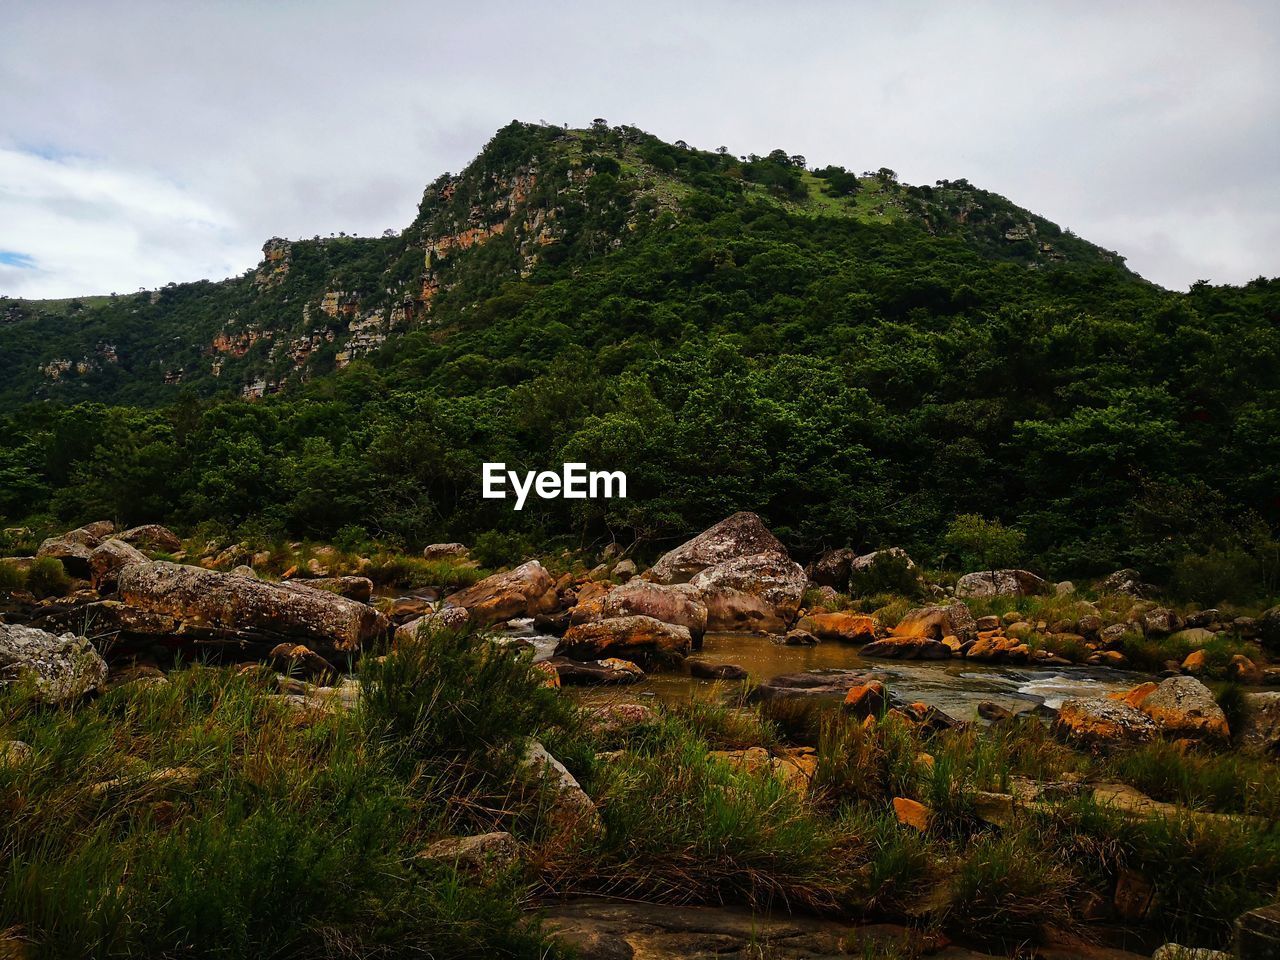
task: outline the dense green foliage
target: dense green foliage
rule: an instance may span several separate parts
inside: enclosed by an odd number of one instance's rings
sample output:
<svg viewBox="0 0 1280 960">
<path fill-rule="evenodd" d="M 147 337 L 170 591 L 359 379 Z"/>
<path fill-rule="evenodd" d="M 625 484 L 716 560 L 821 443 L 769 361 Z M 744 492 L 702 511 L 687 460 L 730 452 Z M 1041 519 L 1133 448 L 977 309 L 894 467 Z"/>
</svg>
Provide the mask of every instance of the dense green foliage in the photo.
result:
<svg viewBox="0 0 1280 960">
<path fill-rule="evenodd" d="M 9 414 L 0 420 L 0 514 L 221 524 L 320 537 L 350 526 L 405 545 L 499 530 L 513 542 L 614 535 L 658 540 L 683 535 L 739 509 L 757 510 L 800 555 L 827 546 L 900 544 L 929 561 L 948 557 L 944 534 L 957 514 L 976 514 L 1021 534 L 1023 561 L 1066 573 L 1132 564 L 1157 577 L 1212 549 L 1231 560 L 1247 591 L 1272 590 L 1280 471 L 1280 280 L 1169 293 L 1140 280 L 1109 254 L 963 181 L 903 187 L 890 170 L 855 179 L 839 167 L 812 172 L 784 151 L 745 160 L 666 144 L 628 127 L 577 131 L 513 124 L 462 174 L 430 185 L 415 223 L 397 238 L 295 242 L 289 274 L 278 287 L 243 279 L 123 297 L 73 318 L 19 306 L 24 319 L 0 327 Z M 362 308 L 387 310 L 421 287 L 426 268 L 440 283 L 431 306 L 375 353 L 332 373 L 339 338 L 315 351 L 282 393 L 251 404 L 225 394 L 251 377 L 288 380 L 289 358 L 260 339 L 212 379 L 199 352 L 230 315 L 238 330 L 269 323 L 290 332 L 325 290 L 360 291 Z M 504 460 L 511 469 L 548 469 L 567 459 L 628 473 L 627 501 L 531 501 L 522 513 L 480 497 L 480 463 Z M 55 384 L 31 379 L 40 349 L 78 357 L 109 334 L 120 362 Z M 505 223 L 504 232 L 425 268 L 421 246 L 463 228 Z M 556 235 L 529 260 L 528 227 L 544 212 Z M 513 176 L 538 171 L 518 203 L 509 199 Z M 188 371 L 182 386 L 162 384 L 165 365 Z M 156 352 L 174 336 L 184 344 L 172 362 Z M 309 313 L 342 335 L 345 319 Z M 18 408 L 40 394 L 60 402 Z"/>
</svg>

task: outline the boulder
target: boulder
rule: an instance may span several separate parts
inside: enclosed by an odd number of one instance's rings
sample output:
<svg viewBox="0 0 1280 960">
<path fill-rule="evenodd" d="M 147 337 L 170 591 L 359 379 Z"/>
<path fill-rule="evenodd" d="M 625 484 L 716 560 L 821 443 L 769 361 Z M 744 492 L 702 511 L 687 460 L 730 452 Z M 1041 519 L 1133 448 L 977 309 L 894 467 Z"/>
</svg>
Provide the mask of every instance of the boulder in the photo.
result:
<svg viewBox="0 0 1280 960">
<path fill-rule="evenodd" d="M 1157 607 L 1143 613 L 1140 619 L 1144 632 L 1150 635 L 1167 635 L 1177 633 L 1182 624 L 1177 614 L 1167 608 Z"/>
<path fill-rule="evenodd" d="M 826 552 L 813 562 L 807 572 L 810 580 L 815 584 L 829 587 L 842 591 L 847 591 L 849 584 L 851 565 L 856 556 L 855 551 L 849 548 L 843 548 Z"/>
<path fill-rule="evenodd" d="M 782 641 L 784 645 L 793 646 L 811 646 L 819 644 L 820 640 L 814 635 L 806 630 L 798 629 L 792 629 L 785 634 Z"/>
<path fill-rule="evenodd" d="M 1117 745 L 1148 742 L 1156 738 L 1157 728 L 1155 722 L 1146 714 L 1120 701 L 1103 698 L 1069 698 L 1063 702 L 1053 722 L 1053 730 L 1062 738 L 1086 747 L 1099 748 Z"/>
<path fill-rule="evenodd" d="M 43 702 L 57 705 L 71 703 L 92 692 L 103 690 L 108 674 L 108 665 L 86 638 L 67 633 L 59 636 L 32 627 L 0 623 L 0 687 L 15 683 L 30 684 L 36 698 Z"/>
<path fill-rule="evenodd" d="M 917 660 L 948 659 L 952 654 L 950 647 L 940 641 L 924 637 L 892 635 L 869 643 L 860 650 L 861 657 Z"/>
<path fill-rule="evenodd" d="M 630 616 L 645 616 L 667 623 L 687 628 L 695 643 L 700 641 L 707 627 L 708 611 L 698 588 L 690 584 L 665 585 L 644 580 L 632 580 L 625 584 L 615 587 L 602 597 L 577 605 L 571 618 L 573 624 Z"/>
<path fill-rule="evenodd" d="M 969 573 L 961 577 L 956 583 L 955 596 L 962 597 L 1026 596 L 1053 593 L 1053 587 L 1042 578 L 1026 570 L 1014 569 L 1002 569 Z"/>
<path fill-rule="evenodd" d="M 1171 942 L 1162 945 L 1153 952 L 1151 960 L 1234 960 L 1233 954 L 1204 947 L 1190 947 Z"/>
<path fill-rule="evenodd" d="M 783 553 L 759 553 L 728 560 L 706 568 L 695 575 L 691 582 L 700 592 L 708 612 L 707 630 L 713 632 L 750 632 L 783 633 L 794 623 L 806 582 L 802 568 Z"/>
<path fill-rule="evenodd" d="M 435 543 L 425 547 L 423 551 L 423 558 L 430 561 L 465 561 L 470 559 L 469 549 L 461 543 Z"/>
<path fill-rule="evenodd" d="M 555 794 L 555 799 L 547 815 L 557 840 L 567 841 L 585 835 L 598 835 L 603 831 L 603 825 L 597 808 L 578 782 L 562 763 L 547 751 L 539 741 L 532 741 L 527 749 L 524 761 L 524 768 L 534 775 L 545 779 Z"/>
<path fill-rule="evenodd" d="M 1252 910 L 1240 916 L 1235 924 L 1234 956 L 1239 960 L 1280 960 L 1280 902 Z"/>
<path fill-rule="evenodd" d="M 472 874 L 483 876 L 502 874 L 518 862 L 519 846 L 512 834 L 505 832 L 492 832 L 484 834 L 443 839 L 430 844 L 413 858 L 419 864 L 439 864 Z"/>
<path fill-rule="evenodd" d="M 630 661 L 618 658 L 608 658 L 590 661 L 580 661 L 561 656 L 555 656 L 543 662 L 555 670 L 560 685 L 623 685 L 639 682 L 645 679 L 645 673 L 639 666 Z"/>
<path fill-rule="evenodd" d="M 690 659 L 686 663 L 691 676 L 699 679 L 722 680 L 746 680 L 749 675 L 747 670 L 740 665 L 725 663 L 712 663 L 704 660 Z"/>
<path fill-rule="evenodd" d="M 637 566 L 632 559 L 628 558 L 620 561 L 615 565 L 612 571 L 613 577 L 624 583 L 628 582 L 637 575 L 638 571 Z"/>
<path fill-rule="evenodd" d="M 939 605 L 927 606 L 910 610 L 905 614 L 891 632 L 897 637 L 922 637 L 940 641 L 946 636 L 955 636 L 964 641 L 971 639 L 976 635 L 976 623 L 967 606 L 960 601 L 945 606 Z"/>
<path fill-rule="evenodd" d="M 850 687 L 843 701 L 845 709 L 862 718 L 869 716 L 878 716 L 884 712 L 889 703 L 889 697 L 885 685 L 881 682 L 874 679 L 864 684 L 860 684 Z"/>
<path fill-rule="evenodd" d="M 1227 678 L 1238 683 L 1253 685 L 1261 684 L 1264 680 L 1264 672 L 1253 660 L 1241 654 L 1236 654 L 1231 657 L 1226 669 Z"/>
<path fill-rule="evenodd" d="M 1280 653 L 1280 604 L 1268 609 L 1255 619 L 1254 623 L 1246 625 L 1242 633 L 1251 632 L 1255 634 L 1261 642 L 1263 647 L 1274 653 Z"/>
<path fill-rule="evenodd" d="M 1109 593 L 1120 594 L 1139 599 L 1149 596 L 1155 589 L 1152 585 L 1143 583 L 1139 574 L 1136 570 L 1125 568 L 1114 572 L 1101 581 L 1098 588 L 1101 593 Z"/>
<path fill-rule="evenodd" d="M 646 662 L 679 660 L 688 654 L 692 647 L 692 638 L 688 628 L 663 622 L 649 616 L 626 616 L 571 626 L 555 648 L 556 655 L 579 660 L 596 660 L 609 657 L 618 657 Z"/>
<path fill-rule="evenodd" d="M 245 578 L 207 569 L 161 561 L 128 564 L 118 573 L 118 592 L 123 602 L 140 611 L 173 617 L 180 623 L 180 632 L 213 642 L 278 642 L 282 640 L 304 640 L 327 650 L 354 651 L 389 628 L 389 621 L 371 606 L 321 591 Z"/>
<path fill-rule="evenodd" d="M 467 588 L 450 595 L 444 601 L 447 606 L 465 609 L 471 621 L 477 625 L 486 626 L 519 617 L 532 617 L 542 613 L 550 613 L 556 608 L 558 601 L 553 578 L 538 561 L 534 560 L 523 564 L 510 571 L 494 574 Z"/>
<path fill-rule="evenodd" d="M 270 651 L 269 657 L 276 669 L 290 676 L 308 680 L 336 676 L 337 670 L 330 662 L 304 645 L 285 642 L 278 645 Z"/>
<path fill-rule="evenodd" d="M 180 538 L 166 527 L 156 524 L 149 524 L 134 527 L 119 534 L 118 539 L 141 549 L 169 553 L 174 553 L 182 548 L 182 542 Z"/>
<path fill-rule="evenodd" d="M 844 700 L 851 688 L 868 683 L 877 677 L 864 672 L 845 670 L 806 671 L 806 672 L 776 676 L 765 681 L 749 693 L 748 698 L 751 702 L 782 700 Z"/>
<path fill-rule="evenodd" d="M 851 576 L 871 570 L 879 563 L 891 560 L 900 563 L 910 572 L 918 573 L 918 567 L 902 547 L 889 547 L 884 549 L 874 551 L 854 557 L 850 562 L 849 567 Z"/>
<path fill-rule="evenodd" d="M 113 529 L 113 525 L 106 521 L 101 521 L 44 540 L 36 552 L 36 559 L 48 557 L 60 560 L 69 574 L 86 579 L 91 575 L 90 557 L 92 552 Z"/>
<path fill-rule="evenodd" d="M 293 581 L 290 586 L 307 588 L 326 591 L 350 599 L 366 603 L 372 599 L 373 585 L 372 580 L 366 577 L 346 575 L 333 577 L 312 579 L 304 581 Z"/>
<path fill-rule="evenodd" d="M 752 556 L 767 555 L 783 560 L 789 560 L 785 548 L 754 513 L 739 512 L 721 521 L 687 542 L 663 555 L 646 574 L 647 578 L 660 583 L 677 583 L 690 582 L 700 572 L 724 562 Z"/>
<path fill-rule="evenodd" d="M 1213 639 L 1215 635 L 1212 631 L 1202 627 L 1193 627 L 1179 630 L 1171 634 L 1170 640 L 1176 643 L 1181 643 L 1194 648 L 1202 647 Z"/>
<path fill-rule="evenodd" d="M 1225 741 L 1230 735 L 1226 718 L 1210 691 L 1203 683 L 1191 676 L 1176 676 L 1165 679 L 1153 690 L 1145 694 L 1136 705 L 1139 710 L 1151 718 L 1165 734 L 1175 738 L 1203 739 Z"/>
<path fill-rule="evenodd" d="M 807 632 L 820 640 L 836 640 L 854 643 L 865 643 L 875 639 L 878 626 L 877 620 L 870 616 L 845 612 L 810 613 L 801 618 L 796 625 L 796 630 Z"/>
<path fill-rule="evenodd" d="M 90 579 L 94 587 L 101 593 L 110 593 L 116 590 L 118 570 L 130 564 L 147 562 L 147 557 L 134 547 L 120 539 L 108 539 L 93 549 L 89 556 Z"/>
<path fill-rule="evenodd" d="M 772 750 L 757 746 L 735 750 L 714 750 L 709 752 L 708 756 L 726 763 L 736 771 L 753 775 L 768 775 L 777 779 L 799 798 L 806 796 L 817 771 L 817 755 L 812 747 L 777 748 Z"/>
<path fill-rule="evenodd" d="M 398 645 L 416 640 L 422 630 L 457 630 L 467 626 L 469 619 L 466 611 L 457 607 L 438 610 L 409 621 L 397 627 L 394 633 L 394 643 Z"/>
<path fill-rule="evenodd" d="M 893 797 L 892 804 L 895 816 L 899 823 L 921 832 L 927 831 L 931 812 L 928 807 L 913 799 L 902 797 Z"/>
<path fill-rule="evenodd" d="M 1246 693 L 1247 710 L 1244 728 L 1240 732 L 1241 746 L 1250 751 L 1280 757 L 1280 691 Z"/>
</svg>

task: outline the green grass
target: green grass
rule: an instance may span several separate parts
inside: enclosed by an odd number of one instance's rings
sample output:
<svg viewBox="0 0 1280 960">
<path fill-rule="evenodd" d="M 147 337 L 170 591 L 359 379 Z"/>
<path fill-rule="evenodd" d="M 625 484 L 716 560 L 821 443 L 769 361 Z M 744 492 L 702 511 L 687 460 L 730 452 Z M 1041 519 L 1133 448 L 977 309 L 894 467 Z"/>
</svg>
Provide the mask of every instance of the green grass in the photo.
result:
<svg viewBox="0 0 1280 960">
<path fill-rule="evenodd" d="M 27 572 L 17 564 L 12 562 L 0 561 L 0 594 L 6 594 L 25 589 L 27 582 Z"/>
<path fill-rule="evenodd" d="M 1207 754 L 1187 753 L 1171 744 L 1153 743 L 1112 757 L 1106 764 L 1106 774 L 1133 786 L 1158 800 L 1179 804 L 1190 808 L 1263 817 L 1274 822 L 1280 820 L 1280 767 L 1268 760 L 1236 753 Z"/>
<path fill-rule="evenodd" d="M 173 673 L 169 684 L 121 688 L 75 710 L 41 710 L 12 691 L 0 697 L 0 737 L 25 740 L 35 751 L 32 761 L 0 769 L 0 804 L 6 824 L 0 849 L 0 915 L 32 944 L 34 956 L 387 956 L 421 952 L 437 956 L 546 956 L 549 948 L 538 927 L 524 922 L 519 877 L 504 877 L 482 886 L 449 873 L 422 874 L 407 864 L 425 840 L 475 819 L 490 820 L 488 797 L 510 793 L 500 767 L 482 769 L 478 757 L 513 749 L 543 715 L 538 700 L 504 725 L 472 726 L 447 698 L 459 693 L 450 672 L 429 662 L 423 655 L 390 654 L 376 675 L 384 693 L 353 714 L 301 715 L 267 696 L 269 675 L 194 667 Z M 472 676 L 466 696 L 510 706 L 504 696 L 526 693 L 535 682 L 525 665 L 508 657 L 500 667 L 483 662 L 493 648 L 477 642 L 480 671 Z M 181 767 L 190 778 L 162 784 L 154 774 Z M 476 666 L 465 639 L 453 638 L 464 665 Z M 474 768 L 471 778 L 446 779 L 461 764 Z M 418 754 L 418 750 L 448 743 L 446 753 Z"/>
<path fill-rule="evenodd" d="M 738 901 L 758 906 L 784 902 L 795 908 L 834 910 L 852 891 L 856 873 L 850 854 L 858 839 L 838 821 L 820 815 L 780 779 L 765 772 L 747 772 L 708 755 L 708 744 L 676 716 L 668 715 L 617 759 L 595 771 L 590 780 L 592 794 L 598 797 L 605 826 L 603 836 L 578 850 L 571 863 L 561 865 L 546 878 L 549 885 L 560 890 L 569 882 L 579 891 L 673 903 Z"/>
<path fill-rule="evenodd" d="M 371 565 L 363 573 L 377 584 L 405 588 L 436 586 L 448 589 L 459 589 L 472 585 L 489 573 L 470 564 L 446 560 L 430 561 L 422 558 L 399 554 L 384 553 L 373 556 Z"/>
<path fill-rule="evenodd" d="M 1245 641 L 1228 634 L 1218 634 L 1206 643 L 1198 647 L 1177 638 L 1177 633 L 1166 636 L 1145 636 L 1136 632 L 1124 634 L 1121 649 L 1134 668 L 1156 672 L 1163 670 L 1167 661 L 1175 661 L 1180 664 L 1195 649 L 1202 649 L 1206 656 L 1206 672 L 1210 675 L 1221 675 L 1233 656 L 1240 654 L 1255 660 L 1258 656 L 1257 650 Z"/>
</svg>

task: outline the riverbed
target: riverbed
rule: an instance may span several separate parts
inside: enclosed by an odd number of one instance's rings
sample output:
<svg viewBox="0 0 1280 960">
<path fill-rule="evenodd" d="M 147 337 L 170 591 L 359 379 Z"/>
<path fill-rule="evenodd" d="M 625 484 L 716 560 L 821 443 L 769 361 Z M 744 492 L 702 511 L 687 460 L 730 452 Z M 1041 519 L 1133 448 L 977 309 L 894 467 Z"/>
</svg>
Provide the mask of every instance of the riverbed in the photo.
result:
<svg viewBox="0 0 1280 960">
<path fill-rule="evenodd" d="M 695 657 L 713 663 L 733 663 L 745 668 L 755 684 L 783 675 L 810 671 L 851 670 L 878 675 L 900 699 L 927 703 L 958 719 L 975 720 L 979 702 L 990 701 L 1012 710 L 1034 710 L 1040 707 L 1057 708 L 1067 697 L 1102 696 L 1110 692 L 1127 690 L 1150 677 L 1146 674 L 1092 666 L 1032 666 L 973 663 L 960 659 L 933 661 L 903 661 L 863 658 L 858 645 L 830 641 L 812 646 L 786 646 L 767 636 L 747 634 L 707 634 Z M 643 682 L 625 687 L 577 688 L 585 699 L 626 697 L 635 699 L 656 698 L 665 702 L 677 702 L 710 690 L 718 682 L 691 677 L 685 668 L 651 671 Z M 551 657 L 557 638 L 536 633 L 528 620 L 513 624 L 513 634 L 534 645 L 536 661 Z"/>
</svg>

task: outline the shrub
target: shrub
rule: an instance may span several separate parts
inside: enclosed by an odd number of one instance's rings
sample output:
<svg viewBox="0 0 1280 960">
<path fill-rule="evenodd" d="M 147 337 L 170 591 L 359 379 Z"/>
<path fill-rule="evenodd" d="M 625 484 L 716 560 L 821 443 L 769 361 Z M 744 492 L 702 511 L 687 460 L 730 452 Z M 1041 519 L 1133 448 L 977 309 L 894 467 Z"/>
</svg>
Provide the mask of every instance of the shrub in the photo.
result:
<svg viewBox="0 0 1280 960">
<path fill-rule="evenodd" d="M 1186 601 L 1206 606 L 1221 603 L 1246 603 L 1260 596 L 1263 587 L 1261 566 L 1256 558 L 1239 547 L 1223 548 L 1214 547 L 1203 553 L 1187 555 L 1175 565 L 1171 578 L 1171 589 L 1176 596 Z"/>
<path fill-rule="evenodd" d="M 477 536 L 471 549 L 471 557 L 483 567 L 493 568 L 520 563 L 532 553 L 532 546 L 528 538 L 516 533 L 502 533 L 498 531 L 488 531 Z"/>
<path fill-rule="evenodd" d="M 1023 939 L 1038 926 L 1047 923 L 1064 923 L 1070 919 L 1068 907 L 1075 881 L 1071 873 L 1046 847 L 1034 825 L 1030 824 L 1018 831 L 978 837 L 968 844 L 964 858 L 955 870 L 952 909 L 955 920 L 969 929 L 981 929 L 983 934 L 994 939 Z"/>
<path fill-rule="evenodd" d="M 851 575 L 850 588 L 851 595 L 862 596 L 881 594 L 892 594 L 912 598 L 917 597 L 921 589 L 921 578 L 907 556 L 880 551 L 873 563 Z"/>
<path fill-rule="evenodd" d="M 33 561 L 27 572 L 26 580 L 28 589 L 39 597 L 58 596 L 63 595 L 70 586 L 71 580 L 60 560 L 50 557 L 42 557 Z"/>
<path fill-rule="evenodd" d="M 791 787 L 767 771 L 744 771 L 708 754 L 706 744 L 681 719 L 669 715 L 647 738 L 604 768 L 590 791 L 597 797 L 605 825 L 603 837 L 583 845 L 576 858 L 549 871 L 546 878 L 552 889 L 563 889 L 564 873 L 570 874 L 575 888 L 671 903 L 741 901 L 758 907 L 777 901 L 810 908 L 833 909 L 847 897 L 855 881 L 855 865 L 849 855 L 857 839 L 845 825 L 817 815 Z"/>
<path fill-rule="evenodd" d="M 968 570 L 987 570 L 1008 567 L 1018 562 L 1023 554 L 1025 535 L 1019 530 L 1004 527 L 998 520 L 988 520 L 976 514 L 966 514 L 955 517 L 944 536 L 944 544 Z"/>
<path fill-rule="evenodd" d="M 0 561 L 0 594 L 9 594 L 24 589 L 27 583 L 27 573 L 16 563 Z"/>
<path fill-rule="evenodd" d="M 484 635 L 467 630 L 422 630 L 415 642 L 400 644 L 383 658 L 365 657 L 360 666 L 362 718 L 373 741 L 385 744 L 398 768 L 419 770 L 470 785 L 499 782 L 513 767 L 530 737 L 544 728 L 567 725 L 573 721 L 573 706 L 545 684 L 545 677 L 514 649 L 493 644 Z"/>
</svg>

